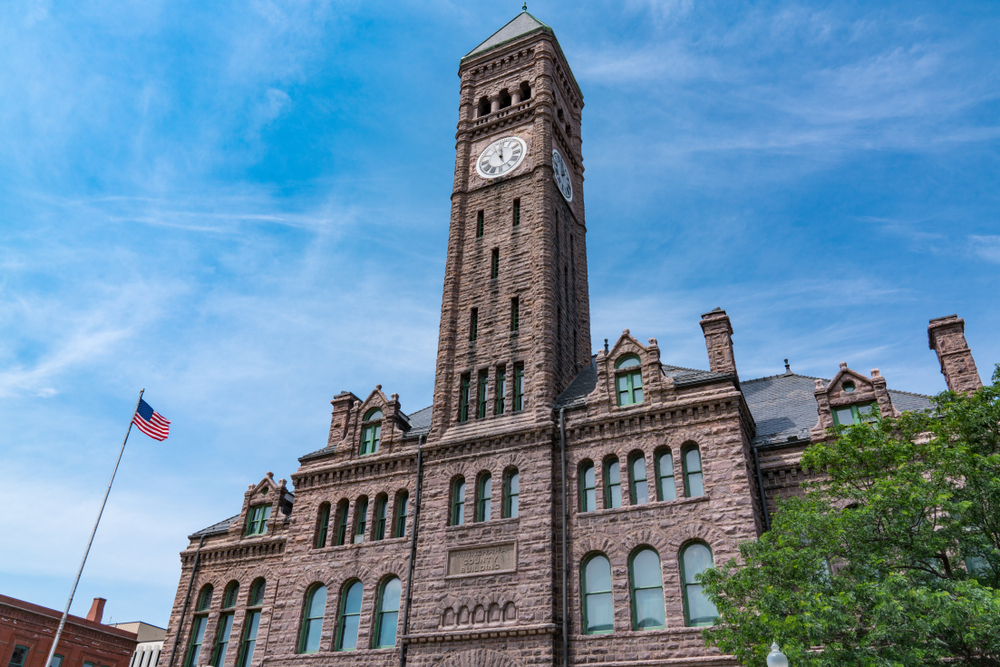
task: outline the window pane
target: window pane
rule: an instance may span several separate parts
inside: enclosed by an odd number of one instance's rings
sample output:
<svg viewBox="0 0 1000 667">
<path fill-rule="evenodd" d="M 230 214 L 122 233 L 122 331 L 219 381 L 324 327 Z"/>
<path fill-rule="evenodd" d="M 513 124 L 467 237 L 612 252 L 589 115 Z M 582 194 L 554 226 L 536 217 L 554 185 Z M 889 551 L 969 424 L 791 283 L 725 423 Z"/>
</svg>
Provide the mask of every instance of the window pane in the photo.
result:
<svg viewBox="0 0 1000 667">
<path fill-rule="evenodd" d="M 717 617 L 718 613 L 715 606 L 708 598 L 703 591 L 702 585 L 698 584 L 690 584 L 686 586 L 689 621 L 691 625 L 702 625 L 711 624 Z"/>
<path fill-rule="evenodd" d="M 701 471 L 701 462 L 699 450 L 693 447 L 686 452 L 685 457 L 686 469 L 689 473 Z"/>
<path fill-rule="evenodd" d="M 50 663 L 49 667 L 61 667 L 64 657 L 60 655 L 54 654 L 52 660 Z"/>
<path fill-rule="evenodd" d="M 9 663 L 9 667 L 20 667 L 24 664 L 29 648 L 25 646 L 17 645 L 12 653 Z"/>
<path fill-rule="evenodd" d="M 685 550 L 683 555 L 684 577 L 685 583 L 695 583 L 696 575 L 713 566 L 712 556 L 708 547 L 702 544 L 690 544 Z"/>
<path fill-rule="evenodd" d="M 321 586 L 313 593 L 309 610 L 309 618 L 323 617 L 326 603 L 326 590 L 325 586 Z"/>
<path fill-rule="evenodd" d="M 356 648 L 359 627 L 360 615 L 344 616 L 344 627 L 342 635 L 341 649 L 348 650 Z"/>
<path fill-rule="evenodd" d="M 876 414 L 875 410 L 876 404 L 872 403 L 859 405 L 857 406 L 861 422 L 869 422 L 874 421 Z"/>
<path fill-rule="evenodd" d="M 620 359 L 616 365 L 616 368 L 626 368 L 636 366 L 640 364 L 639 358 L 634 356 L 631 356 Z"/>
<path fill-rule="evenodd" d="M 605 632 L 613 630 L 613 603 L 611 591 L 611 579 L 610 564 L 607 558 L 603 556 L 595 556 L 586 563 L 584 576 L 586 624 L 585 632 L 589 633 L 598 632 Z"/>
<path fill-rule="evenodd" d="M 240 667 L 249 667 L 253 658 L 260 616 L 260 612 L 256 611 L 248 613 L 248 620 L 246 626 L 245 637 Z"/>
<path fill-rule="evenodd" d="M 613 614 L 612 593 L 603 593 L 601 594 L 591 594 L 587 596 L 587 633 L 606 632 L 613 630 Z"/>
<path fill-rule="evenodd" d="M 688 476 L 688 481 L 689 497 L 696 497 L 704 495 L 704 489 L 702 475 L 701 473 L 693 473 Z"/>
<path fill-rule="evenodd" d="M 348 590 L 345 603 L 345 613 L 350 614 L 355 614 L 360 613 L 363 593 L 363 585 L 359 582 L 355 582 Z"/>
<path fill-rule="evenodd" d="M 634 403 L 638 404 L 643 402 L 643 391 L 640 386 L 634 390 Z"/>
<path fill-rule="evenodd" d="M 610 564 L 607 558 L 603 556 L 595 556 L 588 561 L 585 573 L 588 592 L 599 592 L 611 590 L 611 577 Z"/>
<path fill-rule="evenodd" d="M 395 645 L 401 587 L 399 578 L 393 578 L 385 584 L 382 595 L 380 611 L 379 632 L 377 647 L 386 647 Z"/>
<path fill-rule="evenodd" d="M 646 482 L 646 471 L 645 458 L 638 457 L 633 460 L 631 468 L 633 483 L 633 499 L 632 497 L 633 504 L 645 504 L 649 502 L 648 491 L 648 486 Z"/>
<path fill-rule="evenodd" d="M 833 410 L 838 424 L 846 426 L 854 424 L 854 417 L 850 407 L 843 408 L 840 408 Z"/>
<path fill-rule="evenodd" d="M 621 506 L 620 467 L 617 460 L 607 463 L 606 469 L 607 499 L 607 504 L 606 508 L 616 508 Z"/>
<path fill-rule="evenodd" d="M 665 627 L 665 610 L 663 600 L 662 587 L 635 590 L 635 597 L 636 629 L 642 629 L 660 627 Z"/>
<path fill-rule="evenodd" d="M 657 468 L 659 479 L 658 490 L 659 496 L 659 500 L 663 501 L 676 500 L 676 492 L 673 475 L 673 466 L 671 452 L 663 452 L 659 454 L 657 461 Z"/>
<path fill-rule="evenodd" d="M 637 554 L 633 560 L 633 582 L 636 588 L 641 588 L 662 587 L 662 579 L 660 567 L 660 560 L 656 552 L 650 549 L 645 549 Z"/>
</svg>

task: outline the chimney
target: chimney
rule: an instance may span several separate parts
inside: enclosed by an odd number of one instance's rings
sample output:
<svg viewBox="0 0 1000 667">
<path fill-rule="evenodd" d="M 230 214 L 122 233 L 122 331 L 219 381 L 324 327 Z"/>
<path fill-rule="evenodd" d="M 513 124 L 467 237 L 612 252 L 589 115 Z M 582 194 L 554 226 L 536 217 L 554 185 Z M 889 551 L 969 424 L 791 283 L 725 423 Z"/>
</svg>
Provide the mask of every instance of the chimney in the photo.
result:
<svg viewBox="0 0 1000 667">
<path fill-rule="evenodd" d="M 929 348 L 936 351 L 948 389 L 953 392 L 971 393 L 983 386 L 974 360 L 964 335 L 964 320 L 955 315 L 930 320 L 928 328 Z"/>
<path fill-rule="evenodd" d="M 725 311 L 720 308 L 717 308 L 703 315 L 700 324 L 704 333 L 711 371 L 721 373 L 737 375 L 731 336 L 733 332 L 730 321 Z"/>
<path fill-rule="evenodd" d="M 106 603 L 106 599 L 98 597 L 93 599 L 91 608 L 86 617 L 87 621 L 92 621 L 100 624 L 102 620 L 104 607 Z"/>
</svg>

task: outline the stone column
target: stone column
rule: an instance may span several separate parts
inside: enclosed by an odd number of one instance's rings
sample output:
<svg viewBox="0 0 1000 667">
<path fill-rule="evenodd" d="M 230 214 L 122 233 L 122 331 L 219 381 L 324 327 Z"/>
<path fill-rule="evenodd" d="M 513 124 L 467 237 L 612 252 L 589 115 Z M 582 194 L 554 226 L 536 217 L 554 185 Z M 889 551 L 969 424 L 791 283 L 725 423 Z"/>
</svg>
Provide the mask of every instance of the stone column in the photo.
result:
<svg viewBox="0 0 1000 667">
<path fill-rule="evenodd" d="M 949 391 L 971 393 L 983 386 L 974 360 L 964 334 L 964 320 L 955 315 L 930 320 L 928 328 L 929 348 L 936 351 Z"/>
</svg>

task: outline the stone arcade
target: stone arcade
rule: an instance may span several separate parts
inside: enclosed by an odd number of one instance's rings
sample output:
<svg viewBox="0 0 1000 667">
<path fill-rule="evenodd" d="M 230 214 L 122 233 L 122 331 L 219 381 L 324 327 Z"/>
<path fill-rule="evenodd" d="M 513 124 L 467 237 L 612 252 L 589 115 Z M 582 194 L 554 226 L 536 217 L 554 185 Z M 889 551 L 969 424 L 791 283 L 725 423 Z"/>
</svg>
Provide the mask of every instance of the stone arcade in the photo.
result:
<svg viewBox="0 0 1000 667">
<path fill-rule="evenodd" d="M 304 667 L 312 665 L 518 666 L 537 665 L 730 665 L 732 660 L 703 646 L 700 626 L 711 623 L 715 611 L 695 580 L 701 569 L 736 556 L 738 543 L 766 531 L 775 498 L 794 493 L 803 477 L 798 456 L 832 424 L 859 421 L 876 409 L 884 415 L 929 407 L 927 397 L 889 389 L 878 371 L 860 374 L 843 364 L 831 380 L 785 374 L 741 382 L 734 359 L 730 319 L 720 308 L 702 318 L 710 370 L 695 370 L 664 364 L 655 338 L 644 344 L 625 331 L 613 345 L 591 355 L 581 134 L 582 94 L 552 30 L 524 11 L 462 59 L 456 166 L 432 407 L 408 413 L 378 386 L 364 398 L 345 391 L 335 396 L 327 446 L 301 457 L 291 488 L 270 474 L 246 491 L 240 514 L 193 534 L 181 558 L 182 569 L 160 667 Z M 931 321 L 929 336 L 950 388 L 967 391 L 980 385 L 961 320 L 954 316 Z"/>
</svg>

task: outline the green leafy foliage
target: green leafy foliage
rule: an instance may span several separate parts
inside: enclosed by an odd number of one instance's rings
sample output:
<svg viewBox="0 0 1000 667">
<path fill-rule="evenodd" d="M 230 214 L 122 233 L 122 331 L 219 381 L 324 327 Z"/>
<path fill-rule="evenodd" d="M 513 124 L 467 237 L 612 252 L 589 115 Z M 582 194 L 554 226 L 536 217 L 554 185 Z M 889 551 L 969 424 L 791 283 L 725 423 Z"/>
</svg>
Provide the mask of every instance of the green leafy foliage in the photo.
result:
<svg viewBox="0 0 1000 667">
<path fill-rule="evenodd" d="M 899 419 L 882 419 L 836 431 L 836 438 L 808 447 L 801 462 L 804 468 L 825 472 L 824 480 L 809 485 L 805 497 L 781 501 L 772 528 L 758 540 L 740 545 L 741 559 L 704 573 L 703 584 L 720 611 L 719 623 L 705 632 L 706 641 L 737 657 L 742 665 L 763 666 L 772 641 L 777 641 L 793 667 L 908 666 L 938 664 L 1000 667 L 1000 365 L 991 384 L 970 396 L 946 392 L 933 399 L 935 409 L 929 414 L 904 413 Z"/>
</svg>

